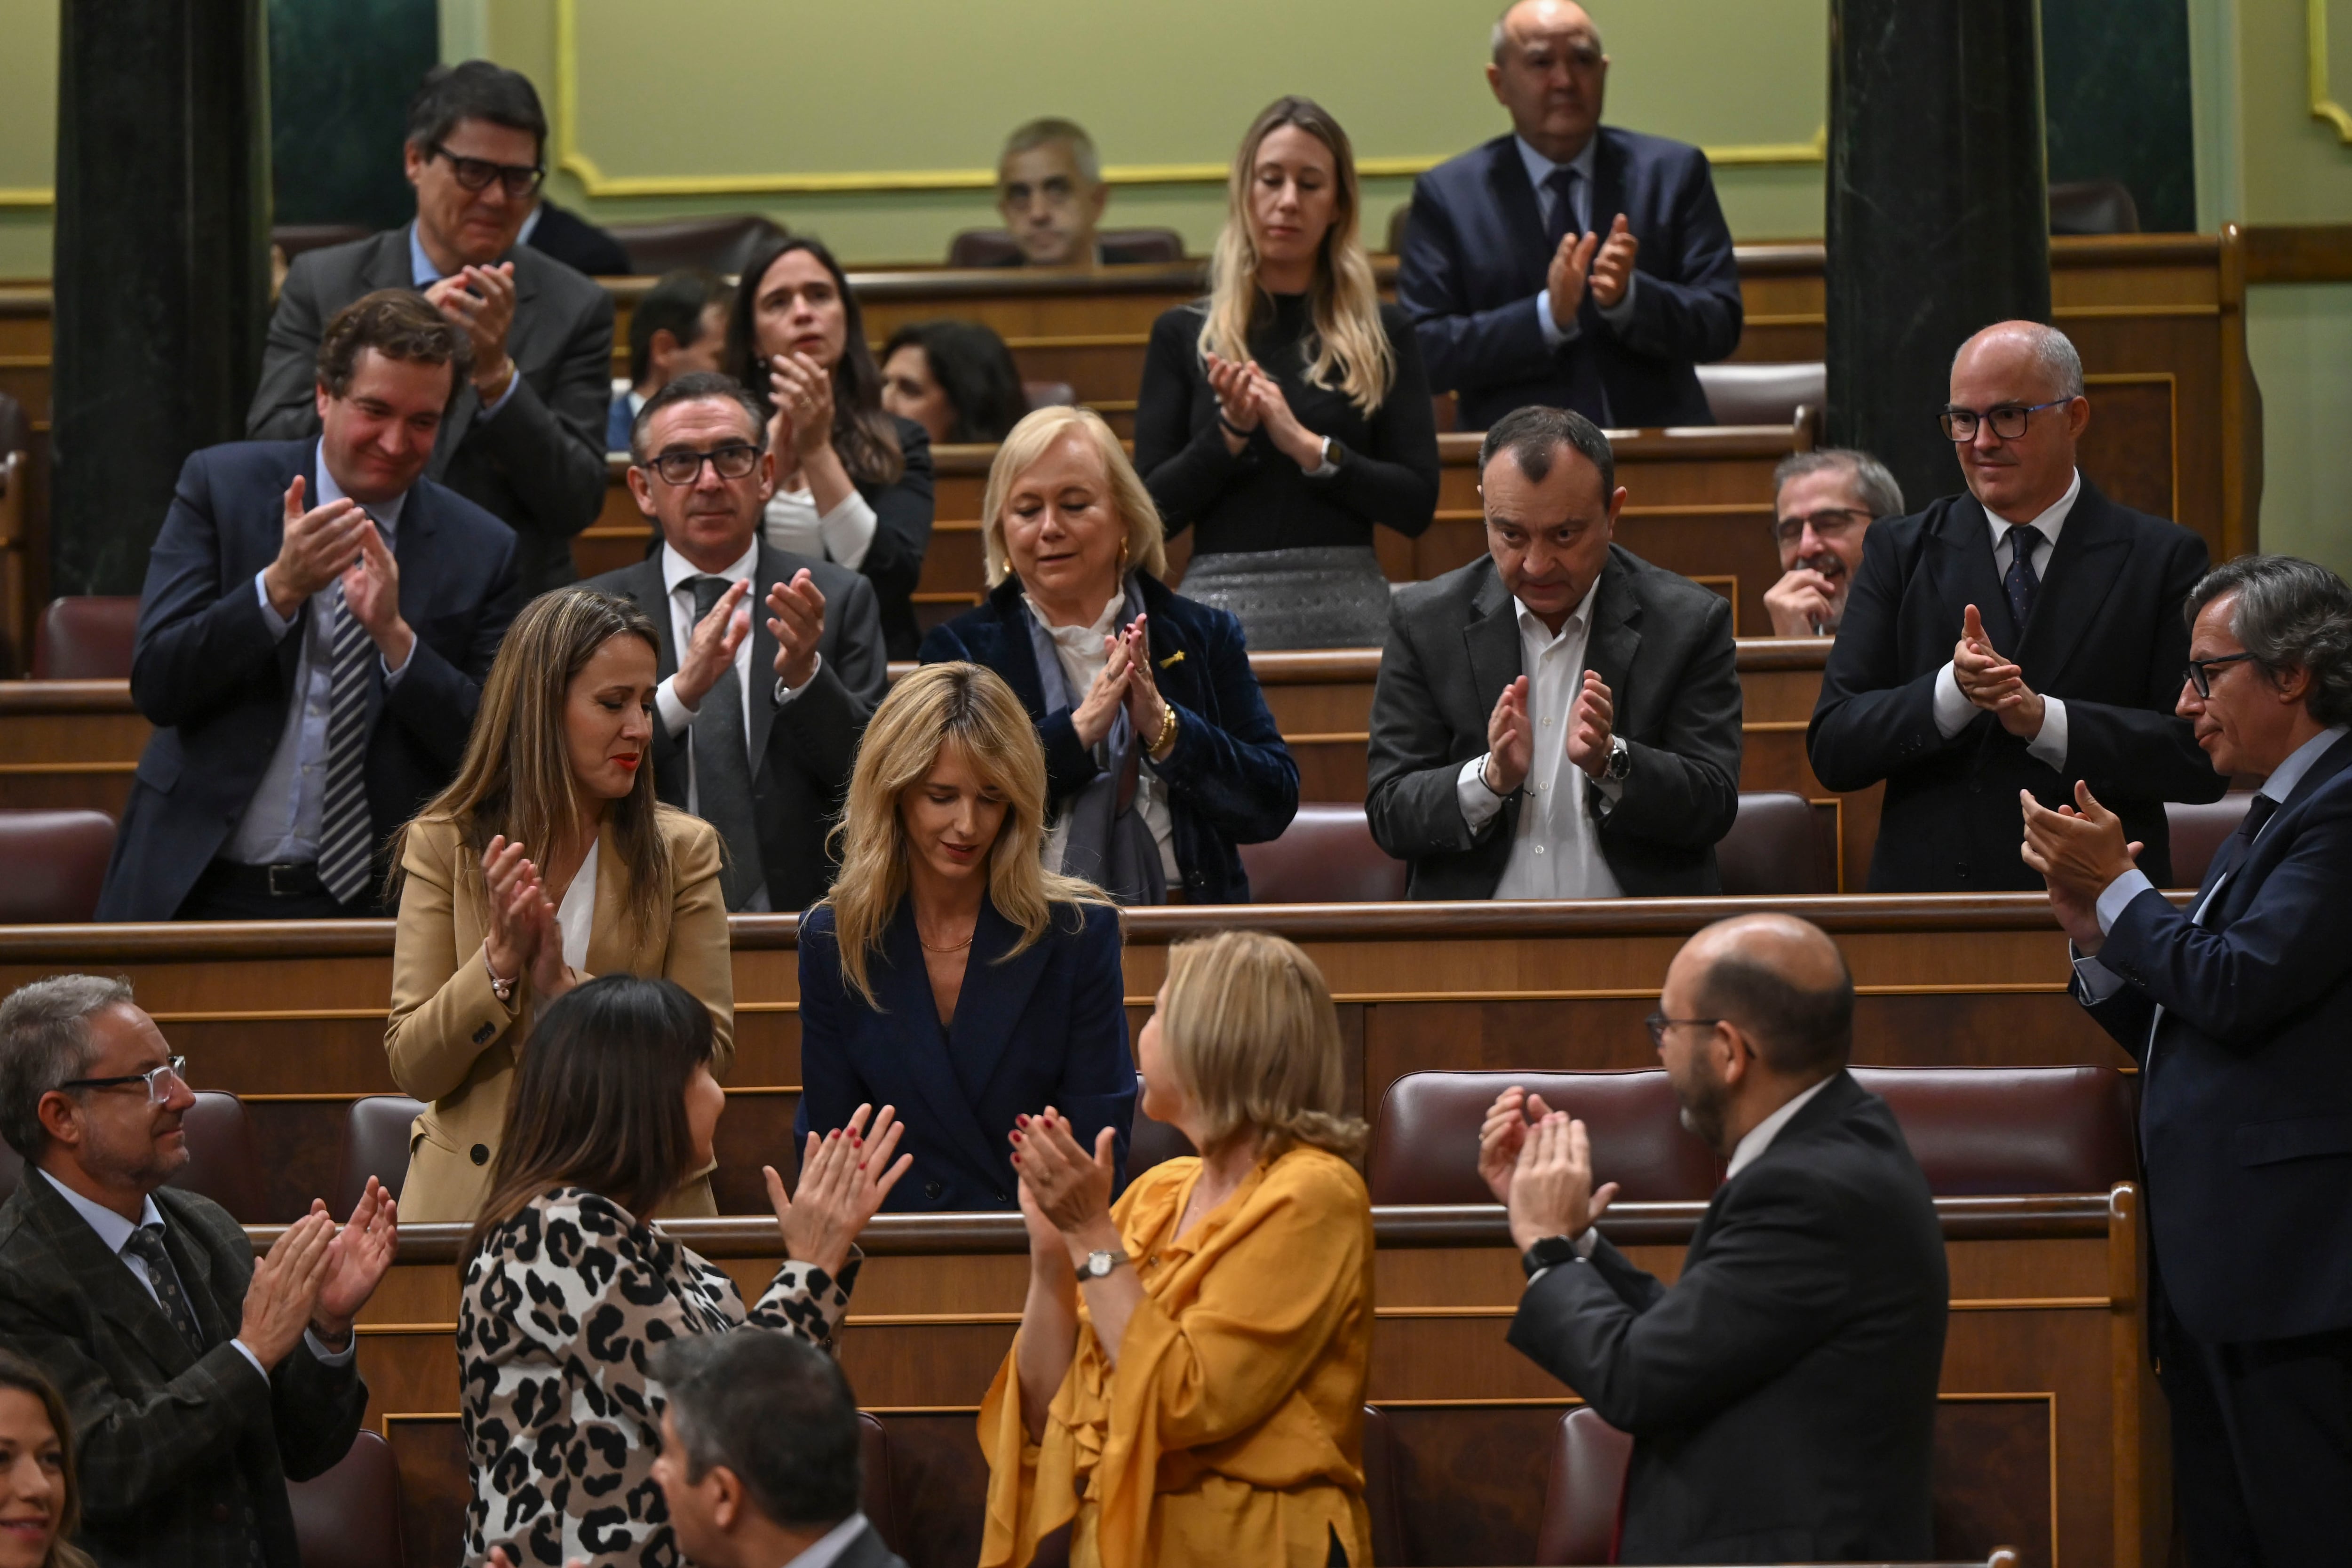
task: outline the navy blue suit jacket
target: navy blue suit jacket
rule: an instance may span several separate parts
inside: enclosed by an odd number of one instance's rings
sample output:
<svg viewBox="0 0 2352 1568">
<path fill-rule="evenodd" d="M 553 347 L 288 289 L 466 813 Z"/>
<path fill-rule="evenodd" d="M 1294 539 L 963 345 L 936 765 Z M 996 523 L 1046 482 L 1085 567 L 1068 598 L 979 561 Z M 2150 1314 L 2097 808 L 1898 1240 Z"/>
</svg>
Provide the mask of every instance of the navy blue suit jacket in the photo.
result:
<svg viewBox="0 0 2352 1568">
<path fill-rule="evenodd" d="M 2164 1290 L 2184 1327 L 2202 1341 L 2235 1343 L 2352 1328 L 2352 736 L 2322 753 L 2222 882 L 2200 926 L 2152 889 L 2131 901 L 2114 923 L 2098 957 L 2127 984 L 2089 1011 L 2142 1064 L 2141 1131 L 2154 1248 Z"/>
<path fill-rule="evenodd" d="M 1055 1106 L 1089 1152 L 1104 1125 L 1118 1131 L 1118 1185 L 1122 1186 L 1137 1089 L 1125 1012 L 1118 911 L 1107 905 L 1055 905 L 1049 933 L 1017 954 L 1011 953 L 1020 931 L 984 900 L 950 1029 L 940 1026 L 909 900 L 903 900 L 867 970 L 878 1006 L 869 1005 L 849 988 L 841 973 L 833 909 L 822 904 L 802 917 L 798 937 L 803 1090 L 795 1137 L 844 1126 L 859 1103 L 895 1104 L 906 1130 L 902 1148 L 915 1162 L 883 1206 L 902 1213 L 1009 1210 L 1016 1206 L 1009 1135 L 1018 1116 Z M 1072 930 L 1073 912 L 1083 912 L 1083 927 Z"/>
<path fill-rule="evenodd" d="M 1605 236 L 1621 213 L 1639 243 L 1633 315 L 1622 331 L 1604 321 L 1589 291 L 1578 312 L 1579 335 L 1555 351 L 1547 345 L 1532 300 L 1546 285 L 1550 260 L 1538 197 L 1513 135 L 1504 135 L 1426 173 L 1416 181 L 1397 281 L 1397 300 L 1414 322 L 1433 391 L 1457 393 L 1461 428 L 1482 431 L 1510 410 L 1533 404 L 1573 408 L 1606 426 L 1643 427 L 1715 423 L 1693 366 L 1729 356 L 1741 338 L 1743 309 L 1732 242 L 1703 153 L 1686 144 L 1605 126 L 1599 128 L 1590 212 L 1592 230 Z"/>
<path fill-rule="evenodd" d="M 1170 757 L 1150 766 L 1168 787 L 1174 851 L 1189 903 L 1246 903 L 1248 882 L 1235 845 L 1276 839 L 1296 816 L 1299 773 L 1273 720 L 1250 665 L 1239 620 L 1230 613 L 1184 598 L 1146 574 L 1139 576 L 1157 689 L 1178 714 L 1179 732 Z M 987 667 L 1006 679 L 1035 721 L 1047 760 L 1049 804 L 1056 808 L 1095 779 L 1103 768 L 1076 735 L 1068 707 L 1048 713 L 1017 579 L 1009 575 L 983 605 L 931 631 L 920 647 L 924 663 L 966 660 Z"/>
<path fill-rule="evenodd" d="M 282 637 L 272 637 L 252 580 L 277 557 L 284 531 L 284 494 L 296 475 L 313 482 L 317 439 L 223 444 L 189 457 L 152 554 L 142 597 L 130 688 L 136 705 L 156 728 L 140 761 L 95 918 L 114 921 L 168 921 L 236 828 L 283 733 L 311 605 L 306 603 Z M 380 660 L 371 663 L 366 792 L 378 840 L 392 833 L 453 778 L 469 735 L 482 681 L 519 605 L 515 533 L 488 511 L 428 479 L 411 489 L 394 531 L 401 612 L 416 638 L 409 667 L 387 692 Z"/>
</svg>

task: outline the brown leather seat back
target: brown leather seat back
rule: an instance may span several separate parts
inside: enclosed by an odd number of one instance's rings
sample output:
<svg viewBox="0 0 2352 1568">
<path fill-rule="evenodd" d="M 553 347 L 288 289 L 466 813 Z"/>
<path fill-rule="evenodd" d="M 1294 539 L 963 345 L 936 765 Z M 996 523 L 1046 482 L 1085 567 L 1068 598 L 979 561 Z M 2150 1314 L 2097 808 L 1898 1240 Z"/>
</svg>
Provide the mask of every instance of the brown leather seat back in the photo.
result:
<svg viewBox="0 0 2352 1568">
<path fill-rule="evenodd" d="M 1074 384 L 1062 381 L 1024 381 L 1023 384 L 1024 395 L 1031 410 L 1051 406 L 1075 406 L 1077 401 Z"/>
<path fill-rule="evenodd" d="M 127 679 L 131 673 L 139 605 L 138 596 L 88 595 L 56 598 L 39 613 L 34 641 L 32 678 L 36 679 Z"/>
<path fill-rule="evenodd" d="M 1394 1564 L 1406 1563 L 1401 1501 L 1392 1437 L 1387 1420 L 1376 1406 L 1365 1406 L 1361 1458 L 1365 1480 L 1365 1500 L 1370 1520 L 1370 1556 L 1372 1564 Z"/>
<path fill-rule="evenodd" d="M 169 1184 L 201 1194 L 219 1204 L 242 1225 L 268 1224 L 275 1217 L 268 1212 L 266 1181 L 245 1107 L 236 1094 L 203 1090 L 182 1121 L 190 1162 Z"/>
<path fill-rule="evenodd" d="M 0 879 L 0 924 L 49 924 L 83 922 L 91 920 L 115 842 L 116 826 L 113 819 L 96 810 L 0 809 L 0 864 L 8 867 L 8 874 Z"/>
<path fill-rule="evenodd" d="M 2132 1098 L 2127 1081 L 2113 1068 L 2077 1066 L 2040 1068 L 1854 1068 L 1852 1074 L 1862 1087 L 1887 1101 L 1934 1193 L 1950 1196 L 2107 1192 L 2115 1184 L 2137 1179 Z"/>
<path fill-rule="evenodd" d="M 1388 856 L 1372 838 L 1363 805 L 1346 803 L 1302 803 L 1286 832 L 1271 842 L 1239 846 L 1254 903 L 1383 902 L 1402 900 L 1407 886 L 1407 865 Z"/>
<path fill-rule="evenodd" d="M 1758 896 L 1825 894 L 1836 892 L 1834 849 L 1823 826 L 1824 817 L 1803 796 L 1789 792 L 1742 792 L 1734 826 L 1717 847 L 1717 858 L 1726 896 Z"/>
<path fill-rule="evenodd" d="M 1370 1198 L 1375 1205 L 1493 1203 L 1493 1197 L 1476 1171 L 1478 1131 L 1489 1106 L 1504 1089 L 1517 1084 L 1587 1123 L 1599 1179 L 1617 1182 L 1626 1201 L 1706 1201 L 1719 1183 L 1719 1164 L 1711 1152 L 1680 1125 L 1678 1108 L 1663 1068 L 1629 1071 L 1564 1072 L 1427 1071 L 1406 1074 L 1391 1084 L 1381 1103 L 1368 1161 Z"/>
<path fill-rule="evenodd" d="M 405 1568 L 402 1496 L 398 1468 L 390 1446 L 374 1429 L 362 1427 L 343 1458 L 322 1474 L 308 1481 L 288 1481 L 288 1491 L 303 1568 Z"/>
<path fill-rule="evenodd" d="M 345 244 L 370 237 L 376 230 L 366 225 L 341 224 L 312 224 L 309 225 L 278 225 L 271 229 L 271 241 L 289 261 L 308 251 Z"/>
<path fill-rule="evenodd" d="M 348 1110 L 341 1147 L 337 1187 L 330 1207 L 338 1222 L 348 1219 L 364 1194 L 366 1183 L 371 1174 L 379 1180 L 388 1194 L 397 1199 L 402 1192 L 408 1165 L 412 1122 L 425 1109 L 421 1101 L 401 1095 L 376 1095 L 355 1100 Z"/>
<path fill-rule="evenodd" d="M 2140 220 L 2130 187 L 2113 178 L 2097 180 L 2052 183 L 2048 187 L 2049 227 L 2052 235 L 2097 235 L 2140 233 Z"/>
<path fill-rule="evenodd" d="M 634 274 L 655 278 L 679 268 L 701 268 L 728 276 L 737 276 L 757 250 L 787 237 L 787 230 L 760 214 L 733 214 L 701 217 L 627 223 L 609 223 L 602 226 L 627 255 Z"/>
<path fill-rule="evenodd" d="M 1800 407 L 1823 408 L 1826 396 L 1826 365 L 1822 361 L 1765 363 L 1720 363 L 1697 366 L 1697 374 L 1711 412 L 1720 425 L 1787 426 L 1794 423 Z"/>
<path fill-rule="evenodd" d="M 893 1552 L 904 1555 L 902 1522 L 898 1514 L 892 1486 L 891 1464 L 887 1428 L 877 1417 L 862 1410 L 858 1414 L 861 1474 L 861 1510 Z"/>
<path fill-rule="evenodd" d="M 2173 885 L 2193 889 L 2200 886 L 2215 853 L 2242 822 L 2252 798 L 2252 792 L 2231 791 L 2216 802 L 2198 804 L 2170 803 L 2166 804 Z"/>
<path fill-rule="evenodd" d="M 1100 229 L 1097 239 L 1124 265 L 1174 263 L 1183 258 L 1182 238 L 1177 231 L 1160 227 Z M 947 259 L 949 268 L 970 268 L 1011 265 L 1018 259 L 1020 251 L 1010 233 L 998 227 L 961 230 L 951 242 Z"/>
<path fill-rule="evenodd" d="M 1543 1565 L 1607 1564 L 1616 1563 L 1623 1492 L 1633 1448 L 1633 1437 L 1609 1425 L 1589 1406 L 1567 1411 L 1557 1428 L 1546 1487 L 1534 1562 Z"/>
<path fill-rule="evenodd" d="M 1143 1079 L 1139 1071 L 1137 1075 L 1137 1102 L 1131 1128 L 1126 1173 L 1130 1182 L 1144 1172 L 1170 1159 L 1195 1155 L 1198 1152 L 1186 1135 L 1176 1127 L 1150 1117 L 1142 1109 Z"/>
</svg>

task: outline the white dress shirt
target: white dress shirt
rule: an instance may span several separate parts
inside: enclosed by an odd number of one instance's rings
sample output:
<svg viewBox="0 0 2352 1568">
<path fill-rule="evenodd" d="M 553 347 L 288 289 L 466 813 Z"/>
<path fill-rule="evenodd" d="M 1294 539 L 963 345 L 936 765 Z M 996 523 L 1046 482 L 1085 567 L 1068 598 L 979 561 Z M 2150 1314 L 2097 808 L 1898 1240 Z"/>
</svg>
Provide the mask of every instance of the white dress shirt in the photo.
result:
<svg viewBox="0 0 2352 1568">
<path fill-rule="evenodd" d="M 1596 133 L 1567 165 L 1578 174 L 1577 207 L 1570 227 L 1578 233 L 1592 233 L 1591 217 L 1598 138 Z M 1555 216 L 1556 194 L 1546 182 L 1559 165 L 1544 156 L 1522 138 L 1513 138 L 1535 190 L 1539 212 L 1547 232 Z M 1572 320 L 1565 329 L 1558 323 L 1551 310 L 1548 285 L 1535 297 L 1539 324 L 1547 346 L 1555 350 L 1578 337 L 1581 328 Z M 1629 274 L 1625 293 L 1615 306 L 1596 306 L 1611 327 L 1622 330 L 1633 316 L 1639 274 Z"/>
<path fill-rule="evenodd" d="M 831 510 L 819 515 L 810 489 L 779 490 L 768 500 L 763 518 L 763 533 L 768 542 L 778 550 L 835 563 L 855 570 L 861 564 L 878 529 L 878 519 L 870 504 L 855 489 Z"/>
<path fill-rule="evenodd" d="M 138 1284 L 161 1306 L 160 1294 L 144 1260 L 123 1250 L 135 1230 L 147 1226 L 168 1227 L 168 1223 L 151 1195 L 145 1198 L 140 1220 L 135 1225 L 112 1209 L 90 1201 L 36 1165 L 26 1167 L 38 1173 L 90 1226 L 102 1244 L 122 1262 Z M 324 1365 L 344 1365 L 356 1352 L 356 1333 L 341 1351 L 331 1351 L 306 1327 L 305 1339 L 314 1356 Z M 254 1352 L 239 1338 L 230 1342 L 266 1380 L 268 1375 Z M 178 1280 L 181 1297 L 194 1305 L 183 1279 Z"/>
<path fill-rule="evenodd" d="M 868 1527 L 866 1517 L 860 1512 L 854 1514 L 814 1542 L 781 1568 L 830 1568 Z"/>
<path fill-rule="evenodd" d="M 703 575 L 722 576 L 731 583 L 751 581 L 757 562 L 759 542 L 755 538 L 743 555 L 719 573 L 706 574 L 666 542 L 661 552 L 663 580 L 671 615 L 674 645 L 682 657 L 691 641 L 696 624 L 693 578 Z M 744 738 L 748 754 L 751 733 L 751 695 L 757 688 L 751 668 L 754 641 L 748 626 L 749 616 L 766 614 L 764 605 L 747 595 L 736 614 L 746 625 L 746 633 L 734 658 L 739 688 L 745 693 Z M 656 708 L 667 733 L 674 739 L 684 733 L 692 722 L 698 709 L 688 707 L 676 691 L 674 673 L 656 687 Z M 789 688 L 780 679 L 772 683 L 777 706 L 790 702 L 807 688 Z M 689 748 L 688 811 L 698 809 Z M 759 759 L 751 758 L 752 774 L 757 777 Z"/>
<path fill-rule="evenodd" d="M 311 613 L 301 643 L 287 716 L 275 749 L 243 816 L 221 855 L 231 861 L 250 865 L 315 863 L 320 839 L 332 670 L 331 637 L 344 598 L 339 578 L 310 597 Z M 305 510 L 312 510 L 345 498 L 315 446 Z M 366 506 L 388 552 L 396 549 L 397 528 L 406 498 L 405 494 Z M 278 615 L 268 596 L 266 567 L 252 579 L 263 618 L 275 638 L 282 640 L 295 621 Z M 379 653 L 387 694 L 396 687 L 409 663 L 394 671 Z"/>
<path fill-rule="evenodd" d="M 1053 641 L 1073 709 L 1081 703 L 1108 660 L 1106 640 L 1118 631 L 1126 603 L 1125 594 L 1115 592 L 1092 626 L 1055 626 L 1034 599 L 1024 594 L 1028 611 Z M 1141 752 L 1135 804 L 1159 847 L 1163 874 L 1171 886 L 1181 887 L 1181 876 L 1172 845 L 1172 821 L 1164 784 L 1158 779 L 1148 749 Z M 1062 869 L 1070 826 L 1070 814 L 1066 809 L 1047 829 L 1043 862 L 1049 869 Z M 1144 743 L 1157 737 L 1141 737 Z"/>
<path fill-rule="evenodd" d="M 1948 741 L 1958 735 L 1979 711 L 1958 687 L 1955 666 L 1949 660 L 1938 672 L 1933 691 L 1934 717 L 1939 734 Z M 2063 773 L 2067 757 L 2067 714 L 2063 700 L 2042 693 L 2045 707 L 2043 725 L 2028 745 L 2028 753 Z M 2039 533 L 2046 543 L 2036 548 L 2032 563 L 2038 571 L 2054 557 L 2056 542 L 2081 489 L 2082 479 L 2076 468 L 2063 495 L 2049 508 L 2023 523 Z M 2004 519 L 1986 510 L 1996 570 L 2004 574 L 2010 566 L 2011 548 L 2006 544 L 2012 520 Z"/>
<path fill-rule="evenodd" d="M 1592 609 L 1600 583 L 1599 576 L 1556 635 L 1532 611 L 1514 598 L 1521 645 L 1521 669 L 1528 677 L 1528 716 L 1532 731 L 1530 766 L 1509 855 L 1494 897 L 1498 900 L 1558 900 L 1620 897 L 1622 891 L 1601 853 L 1598 821 L 1588 808 L 1588 790 L 1598 794 L 1604 813 L 1622 796 L 1622 782 L 1593 781 L 1566 757 L 1573 705 L 1581 688 Z M 1503 800 L 1484 783 L 1488 752 L 1465 763 L 1456 776 L 1457 802 L 1474 836 L 1502 809 Z"/>
</svg>

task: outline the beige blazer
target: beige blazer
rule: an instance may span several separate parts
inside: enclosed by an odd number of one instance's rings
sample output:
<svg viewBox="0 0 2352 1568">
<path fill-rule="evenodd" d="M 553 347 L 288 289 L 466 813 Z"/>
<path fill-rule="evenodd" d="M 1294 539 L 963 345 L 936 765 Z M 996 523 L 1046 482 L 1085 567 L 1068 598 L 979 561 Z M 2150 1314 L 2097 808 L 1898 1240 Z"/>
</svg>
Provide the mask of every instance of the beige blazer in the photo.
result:
<svg viewBox="0 0 2352 1568">
<path fill-rule="evenodd" d="M 520 1054 L 529 1036 L 534 1008 L 527 975 L 517 984 L 511 1014 L 493 992 L 482 954 L 488 922 L 487 892 L 478 857 L 448 820 L 419 820 L 408 833 L 403 862 L 405 878 L 397 921 L 392 1004 L 385 1038 L 392 1076 L 402 1091 L 429 1103 L 412 1126 L 409 1169 L 399 1204 L 403 1219 L 418 1222 L 473 1222 L 487 1196 Z M 625 868 L 608 826 L 600 836 L 593 924 L 587 961 L 590 974 L 624 973 L 672 979 L 706 1003 L 716 1032 L 713 1073 L 723 1079 L 732 1058 L 732 993 L 729 928 L 719 884 L 720 844 L 717 831 L 702 820 L 665 806 L 657 814 L 672 865 L 673 895 L 664 919 L 634 947 L 625 943 Z M 713 1214 L 717 1210 L 705 1170 L 660 1211 L 664 1215 Z"/>
</svg>

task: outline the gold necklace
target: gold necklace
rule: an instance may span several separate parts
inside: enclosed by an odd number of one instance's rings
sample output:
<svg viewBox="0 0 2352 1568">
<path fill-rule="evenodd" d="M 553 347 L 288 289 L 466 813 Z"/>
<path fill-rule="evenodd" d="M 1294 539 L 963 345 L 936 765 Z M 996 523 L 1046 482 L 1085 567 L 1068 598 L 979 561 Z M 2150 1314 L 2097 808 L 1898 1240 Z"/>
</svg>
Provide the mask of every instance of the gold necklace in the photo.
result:
<svg viewBox="0 0 2352 1568">
<path fill-rule="evenodd" d="M 919 943 L 928 951 L 941 953 L 959 952 L 971 946 L 976 933 L 976 924 L 972 934 L 969 934 L 961 942 L 944 945 L 933 944 L 923 939 L 919 927 L 918 931 Z"/>
</svg>

